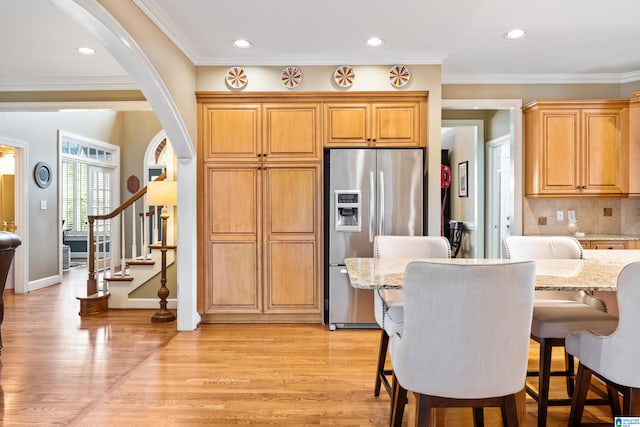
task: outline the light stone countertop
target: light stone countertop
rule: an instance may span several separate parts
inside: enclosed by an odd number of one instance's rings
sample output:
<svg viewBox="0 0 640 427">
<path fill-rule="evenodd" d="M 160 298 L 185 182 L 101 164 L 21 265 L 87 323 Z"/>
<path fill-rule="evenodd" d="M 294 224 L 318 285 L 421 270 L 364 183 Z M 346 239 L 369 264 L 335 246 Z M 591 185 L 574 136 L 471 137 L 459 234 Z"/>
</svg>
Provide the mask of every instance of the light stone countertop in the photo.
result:
<svg viewBox="0 0 640 427">
<path fill-rule="evenodd" d="M 584 250 L 584 259 L 578 260 L 535 260 L 536 266 L 536 290 L 586 290 L 615 291 L 618 275 L 624 266 L 635 261 L 640 261 L 640 250 L 607 251 L 599 250 Z M 349 258 L 344 261 L 352 287 L 363 289 L 401 288 L 403 284 L 403 276 L 406 265 L 413 261 L 426 261 L 439 263 L 460 264 L 484 264 L 512 262 L 506 259 L 467 259 L 463 258 L 443 259 L 387 259 L 365 258 Z"/>
</svg>

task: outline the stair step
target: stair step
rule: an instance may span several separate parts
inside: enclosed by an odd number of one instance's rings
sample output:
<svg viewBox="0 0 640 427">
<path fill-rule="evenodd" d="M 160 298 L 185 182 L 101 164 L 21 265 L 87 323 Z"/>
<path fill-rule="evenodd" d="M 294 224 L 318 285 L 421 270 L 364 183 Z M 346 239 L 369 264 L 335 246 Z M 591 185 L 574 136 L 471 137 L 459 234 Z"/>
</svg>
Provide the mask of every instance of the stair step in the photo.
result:
<svg viewBox="0 0 640 427">
<path fill-rule="evenodd" d="M 111 276 L 109 277 L 105 277 L 104 279 L 108 281 L 133 281 L 133 277 L 131 276 Z"/>
<path fill-rule="evenodd" d="M 154 265 L 155 263 L 155 261 L 149 260 L 145 260 L 139 259 L 141 260 L 130 260 L 125 263 L 130 266 L 133 265 Z"/>
</svg>

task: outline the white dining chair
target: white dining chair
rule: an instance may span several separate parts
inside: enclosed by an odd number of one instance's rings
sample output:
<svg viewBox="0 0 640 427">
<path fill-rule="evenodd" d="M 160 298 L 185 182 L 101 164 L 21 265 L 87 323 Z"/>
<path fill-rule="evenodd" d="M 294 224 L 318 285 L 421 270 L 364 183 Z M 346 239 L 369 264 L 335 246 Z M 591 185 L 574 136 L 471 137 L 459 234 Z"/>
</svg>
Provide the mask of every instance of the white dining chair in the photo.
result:
<svg viewBox="0 0 640 427">
<path fill-rule="evenodd" d="M 613 416 L 640 417 L 640 368 L 638 364 L 640 360 L 640 284 L 640 262 L 634 262 L 624 267 L 619 275 L 617 283 L 617 299 L 619 306 L 619 322 L 614 332 L 609 335 L 602 335 L 593 331 L 585 330 L 566 335 L 566 351 L 580 360 L 576 380 L 576 389 L 573 395 L 569 425 L 576 426 L 580 425 L 591 377 L 594 375 L 606 382 L 609 388 L 616 390 L 614 402 Z M 623 394 L 623 404 L 620 410 L 617 390 Z"/>
<path fill-rule="evenodd" d="M 402 330 L 403 320 L 403 290 L 386 289 L 374 290 L 374 313 L 376 321 L 381 329 L 381 336 L 375 382 L 374 395 L 378 397 L 382 384 L 391 395 L 391 379 L 392 369 L 385 369 L 389 337 Z M 395 236 L 383 235 L 374 237 L 374 256 L 378 258 L 451 258 L 451 248 L 447 238 L 440 236 Z"/>
<path fill-rule="evenodd" d="M 429 426 L 432 407 L 473 407 L 474 425 L 483 425 L 483 407 L 501 407 L 504 426 L 518 426 L 516 394 L 523 389 L 526 377 L 535 279 L 535 265 L 533 261 L 478 264 L 443 264 L 434 260 L 427 262 L 411 262 L 404 272 L 404 287 L 405 299 L 403 332 L 393 335 L 390 344 L 390 353 L 394 370 L 393 397 L 390 425 L 401 426 L 408 390 L 417 393 L 417 426 Z"/>
<path fill-rule="evenodd" d="M 537 371 L 529 371 L 527 376 L 538 376 L 537 390 L 527 384 L 527 393 L 538 402 L 537 426 L 542 427 L 546 426 L 548 406 L 570 406 L 574 387 L 574 358 L 565 352 L 565 370 L 551 371 L 552 347 L 564 347 L 566 335 L 571 332 L 586 329 L 602 331 L 612 331 L 617 326 L 617 318 L 605 312 L 606 306 L 603 301 L 582 291 L 537 291 L 533 310 L 531 338 L 539 344 L 539 366 Z M 503 239 L 503 257 L 515 260 L 557 259 L 583 259 L 583 247 L 575 238 L 567 236 L 508 236 Z M 549 398 L 550 376 L 565 376 L 568 398 Z M 588 403 L 607 405 L 611 402 L 607 399 L 591 399 Z"/>
</svg>

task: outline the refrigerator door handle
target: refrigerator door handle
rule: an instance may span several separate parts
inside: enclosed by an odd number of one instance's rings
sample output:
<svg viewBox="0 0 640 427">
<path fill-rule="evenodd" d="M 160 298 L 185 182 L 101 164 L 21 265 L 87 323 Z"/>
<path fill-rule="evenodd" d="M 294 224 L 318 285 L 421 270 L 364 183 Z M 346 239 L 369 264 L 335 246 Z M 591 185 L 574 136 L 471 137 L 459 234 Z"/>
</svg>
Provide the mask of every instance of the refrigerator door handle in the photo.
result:
<svg viewBox="0 0 640 427">
<path fill-rule="evenodd" d="M 379 184 L 378 182 L 380 196 L 379 199 L 379 218 L 378 235 L 383 235 L 384 233 L 385 206 L 384 183 L 384 176 L 383 171 L 379 171 Z"/>
<path fill-rule="evenodd" d="M 374 222 L 375 200 L 375 187 L 374 172 L 370 170 L 370 191 L 369 196 L 370 194 L 369 207 L 369 242 L 373 244 L 374 236 Z"/>
</svg>

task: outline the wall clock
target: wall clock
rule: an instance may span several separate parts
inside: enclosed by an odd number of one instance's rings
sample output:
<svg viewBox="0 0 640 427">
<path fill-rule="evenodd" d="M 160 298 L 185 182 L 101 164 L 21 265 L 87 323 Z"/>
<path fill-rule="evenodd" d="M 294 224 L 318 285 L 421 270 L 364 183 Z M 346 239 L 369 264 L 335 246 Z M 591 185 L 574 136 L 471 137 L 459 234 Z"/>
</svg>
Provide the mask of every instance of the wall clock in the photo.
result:
<svg viewBox="0 0 640 427">
<path fill-rule="evenodd" d="M 37 163 L 34 169 L 34 179 L 37 185 L 41 188 L 47 188 L 50 184 L 52 180 L 53 175 L 51 167 L 48 163 L 42 161 Z"/>
</svg>

